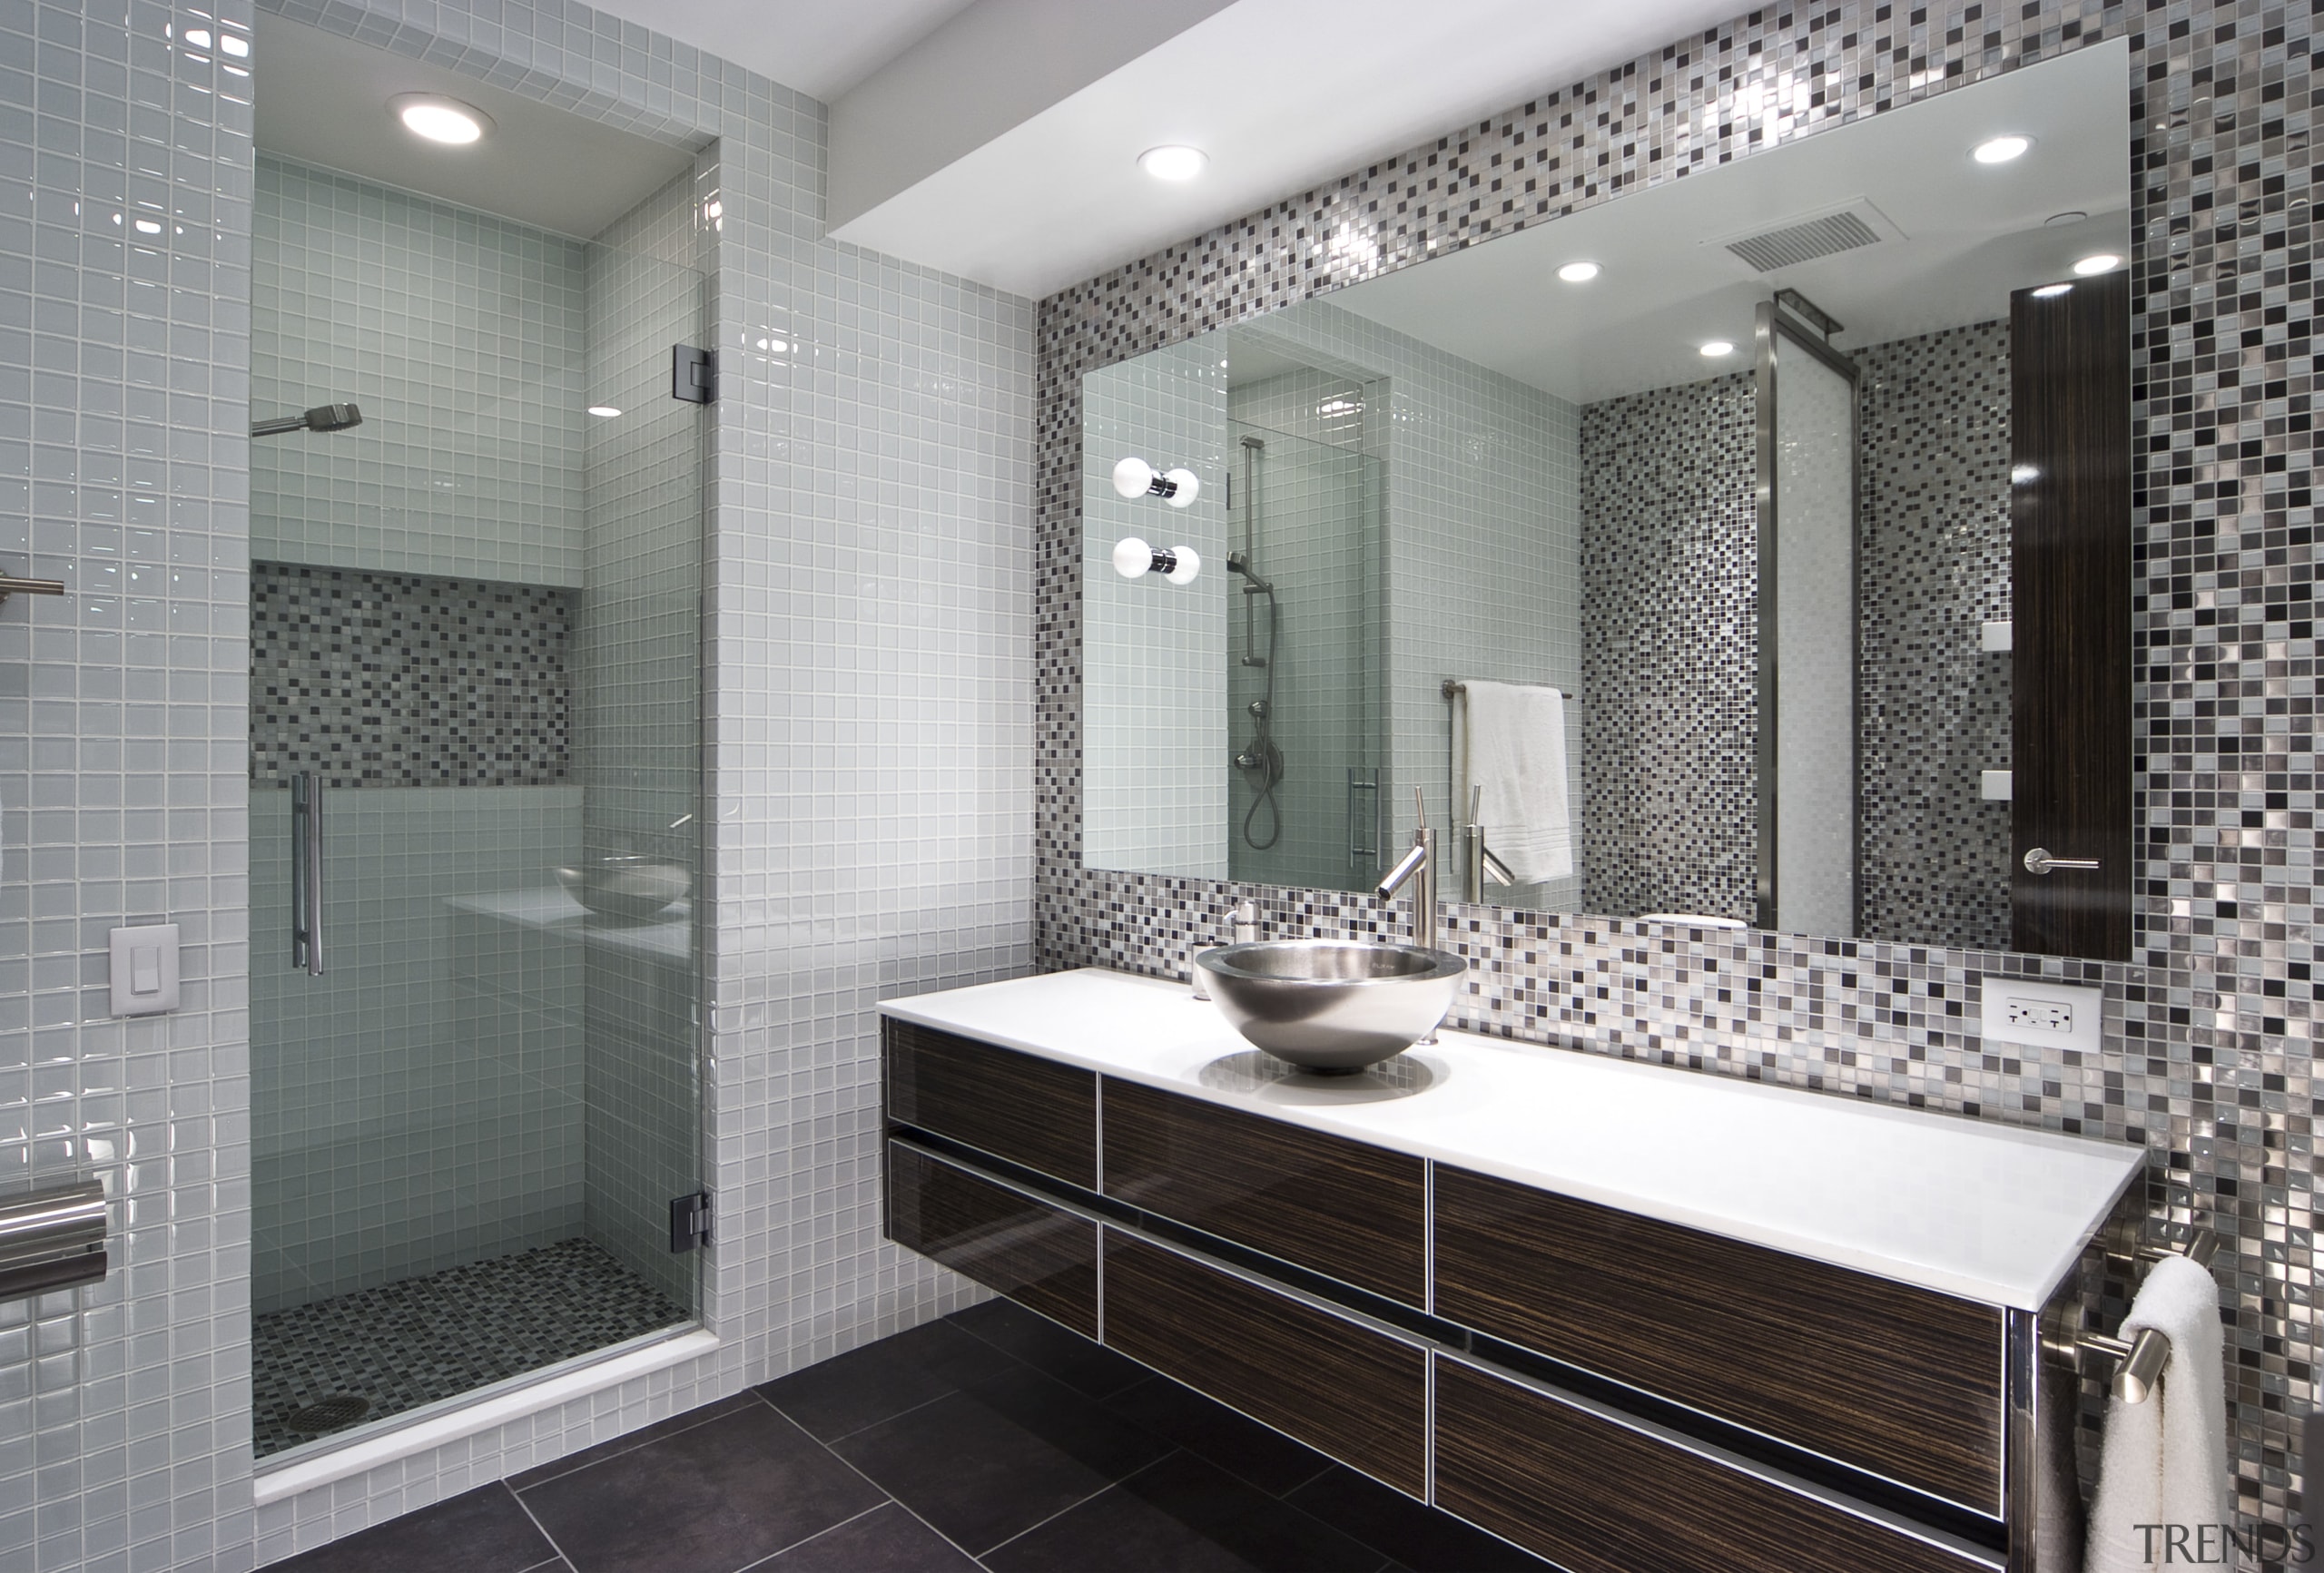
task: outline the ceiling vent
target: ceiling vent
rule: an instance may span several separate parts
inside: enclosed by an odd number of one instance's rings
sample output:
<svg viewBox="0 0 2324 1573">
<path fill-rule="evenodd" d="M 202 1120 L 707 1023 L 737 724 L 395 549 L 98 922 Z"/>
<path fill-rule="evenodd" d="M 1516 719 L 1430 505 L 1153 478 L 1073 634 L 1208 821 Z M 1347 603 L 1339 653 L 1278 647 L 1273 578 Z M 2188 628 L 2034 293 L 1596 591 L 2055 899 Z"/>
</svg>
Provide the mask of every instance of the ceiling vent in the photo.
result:
<svg viewBox="0 0 2324 1573">
<path fill-rule="evenodd" d="M 1728 250 L 1759 273 L 1763 274 L 1900 237 L 1896 228 L 1868 202 L 1859 200 L 1841 209 L 1723 241 Z"/>
</svg>

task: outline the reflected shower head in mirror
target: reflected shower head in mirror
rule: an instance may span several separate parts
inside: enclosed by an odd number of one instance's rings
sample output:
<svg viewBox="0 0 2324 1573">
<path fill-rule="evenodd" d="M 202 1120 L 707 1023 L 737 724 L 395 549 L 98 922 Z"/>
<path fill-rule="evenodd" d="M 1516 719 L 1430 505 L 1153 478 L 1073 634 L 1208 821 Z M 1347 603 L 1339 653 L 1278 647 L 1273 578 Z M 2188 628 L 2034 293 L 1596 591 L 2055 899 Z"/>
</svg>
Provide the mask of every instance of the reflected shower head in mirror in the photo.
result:
<svg viewBox="0 0 2324 1573">
<path fill-rule="evenodd" d="M 277 418 L 253 422 L 250 432 L 252 437 L 270 437 L 304 429 L 322 433 L 337 432 L 361 425 L 363 420 L 359 407 L 350 402 L 330 404 L 310 408 L 298 415 Z"/>
</svg>

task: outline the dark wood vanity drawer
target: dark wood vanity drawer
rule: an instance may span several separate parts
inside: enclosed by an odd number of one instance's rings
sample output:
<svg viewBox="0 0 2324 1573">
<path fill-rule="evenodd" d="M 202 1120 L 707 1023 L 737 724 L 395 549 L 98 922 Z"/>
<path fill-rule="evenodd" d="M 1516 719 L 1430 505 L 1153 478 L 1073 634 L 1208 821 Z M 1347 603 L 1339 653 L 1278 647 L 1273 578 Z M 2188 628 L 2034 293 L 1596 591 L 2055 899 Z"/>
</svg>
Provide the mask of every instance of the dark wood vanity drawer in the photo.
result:
<svg viewBox="0 0 2324 1573">
<path fill-rule="evenodd" d="M 887 1237 L 1088 1336 L 1098 1337 L 1098 1225 L 1084 1218 L 1039 1202 L 892 1140 L 887 1145 Z"/>
<path fill-rule="evenodd" d="M 1438 1506 L 1578 1573 L 1975 1573 L 1993 1565 L 1913 1538 L 1472 1367 L 1440 1359 L 1435 1371 L 1435 1499 Z"/>
<path fill-rule="evenodd" d="M 2002 1314 L 1999 1310 L 1440 1165 L 1435 1179 L 1435 1287 L 1437 1313 L 1474 1329 L 1603 1374 L 1990 1515 L 2000 1512 L 2004 1417 Z"/>
<path fill-rule="evenodd" d="M 1089 1190 L 1097 1188 L 1095 1074 L 891 1018 L 884 1024 L 886 1113 L 889 1119 L 928 1130 Z"/>
<path fill-rule="evenodd" d="M 1105 1194 L 1139 1208 L 1416 1307 L 1425 1296 L 1425 1172 L 1423 1161 L 1272 1120 L 1108 1077 L 1103 1093 Z"/>
<path fill-rule="evenodd" d="M 1413 1496 L 1425 1493 L 1426 1357 L 1422 1351 L 1290 1297 L 1108 1229 L 1105 1238 L 1106 1342 L 1112 1348 Z"/>
</svg>

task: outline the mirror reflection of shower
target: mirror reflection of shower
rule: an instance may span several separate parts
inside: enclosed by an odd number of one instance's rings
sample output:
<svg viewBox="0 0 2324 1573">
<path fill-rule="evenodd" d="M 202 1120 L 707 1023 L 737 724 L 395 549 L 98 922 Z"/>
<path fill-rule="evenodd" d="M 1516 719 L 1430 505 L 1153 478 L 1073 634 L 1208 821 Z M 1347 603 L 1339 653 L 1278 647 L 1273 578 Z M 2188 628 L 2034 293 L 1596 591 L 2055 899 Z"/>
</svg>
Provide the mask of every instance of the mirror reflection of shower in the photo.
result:
<svg viewBox="0 0 2324 1573">
<path fill-rule="evenodd" d="M 1241 438 L 1244 465 L 1242 546 L 1228 555 L 1228 572 L 1244 578 L 1244 666 L 1264 669 L 1264 693 L 1246 707 L 1254 727 L 1252 740 L 1235 756 L 1234 764 L 1244 772 L 1254 794 L 1240 828 L 1243 840 L 1254 851 L 1273 849 L 1282 834 L 1282 814 L 1274 794 L 1285 773 L 1285 759 L 1272 735 L 1280 606 L 1273 584 L 1257 574 L 1254 565 L 1258 509 L 1257 467 L 1265 445 L 1261 438 L 1246 435 Z M 1258 654 L 1252 596 L 1266 596 L 1265 655 Z M 1256 833 L 1257 819 L 1264 807 L 1269 826 L 1264 841 Z"/>
<path fill-rule="evenodd" d="M 328 404 L 310 408 L 300 414 L 252 421 L 251 435 L 253 438 L 281 435 L 297 431 L 333 433 L 362 425 L 363 418 L 359 407 L 351 402 Z"/>
</svg>

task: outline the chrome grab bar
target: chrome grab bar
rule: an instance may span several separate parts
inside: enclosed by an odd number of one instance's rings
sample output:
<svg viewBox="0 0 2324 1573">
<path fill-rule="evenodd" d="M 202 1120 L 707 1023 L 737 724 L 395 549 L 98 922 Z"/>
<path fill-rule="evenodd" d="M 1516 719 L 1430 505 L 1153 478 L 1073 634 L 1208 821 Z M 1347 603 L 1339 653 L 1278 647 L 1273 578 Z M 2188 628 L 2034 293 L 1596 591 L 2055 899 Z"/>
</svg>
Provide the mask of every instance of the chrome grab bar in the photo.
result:
<svg viewBox="0 0 2324 1573">
<path fill-rule="evenodd" d="M 61 596 L 67 592 L 63 581 L 24 577 L 0 573 L 0 605 L 4 605 L 9 595 L 19 593 L 32 595 Z"/>
<path fill-rule="evenodd" d="M 292 810 L 291 843 L 291 964 L 318 978 L 324 974 L 323 929 L 323 848 L 322 781 L 319 772 L 298 772 L 291 777 Z"/>
<path fill-rule="evenodd" d="M 2129 1404 L 2146 1402 L 2169 1360 L 2171 1343 L 2167 1336 L 2154 1328 L 2142 1328 L 2129 1340 L 2083 1331 L 2052 1333 L 2043 1341 L 2053 1357 L 2079 1370 L 2086 1354 L 2115 1362 L 2110 1389 L 2115 1397 Z M 2134 1253 L 2109 1252 L 2109 1260 L 2123 1266 L 2171 1254 L 2182 1254 L 2210 1272 L 2221 1244 L 2213 1230 L 2198 1225 L 2191 1229 L 2182 1248 L 2142 1245 Z"/>
<path fill-rule="evenodd" d="M 0 1301 L 8 1301 L 101 1280 L 107 1271 L 107 1206 L 103 1185 L 94 1179 L 54 1185 L 0 1202 Z"/>
<path fill-rule="evenodd" d="M 2102 868 L 2101 860 L 2055 857 L 2043 848 L 2038 847 L 2027 850 L 2023 860 L 2024 866 L 2031 874 L 2046 875 L 2054 870 L 2096 871 Z"/>
</svg>

